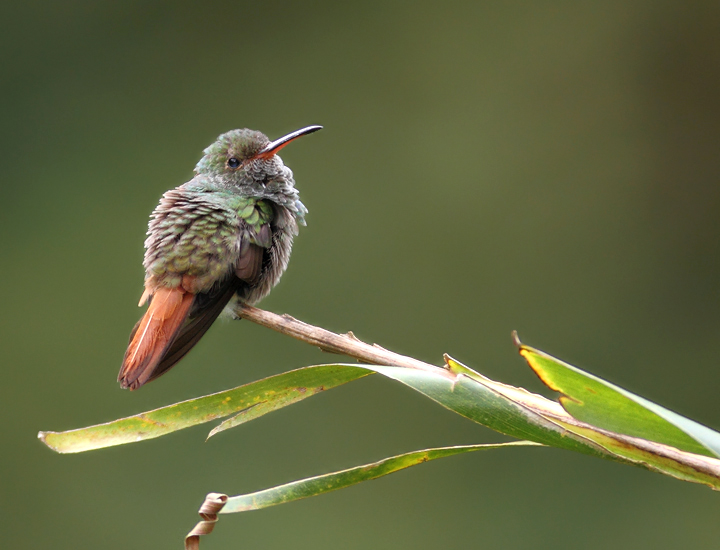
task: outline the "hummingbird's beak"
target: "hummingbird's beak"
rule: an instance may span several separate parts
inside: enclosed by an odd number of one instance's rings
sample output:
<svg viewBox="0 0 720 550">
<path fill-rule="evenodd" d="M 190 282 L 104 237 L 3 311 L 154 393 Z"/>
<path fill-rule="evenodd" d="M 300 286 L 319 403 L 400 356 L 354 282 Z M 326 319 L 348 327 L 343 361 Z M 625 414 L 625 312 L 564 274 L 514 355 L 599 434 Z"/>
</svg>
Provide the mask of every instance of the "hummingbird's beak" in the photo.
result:
<svg viewBox="0 0 720 550">
<path fill-rule="evenodd" d="M 317 131 L 324 127 L 317 125 L 313 125 L 295 131 L 269 143 L 254 157 L 257 158 L 268 158 L 277 153 L 290 142 L 300 137 Z"/>
</svg>

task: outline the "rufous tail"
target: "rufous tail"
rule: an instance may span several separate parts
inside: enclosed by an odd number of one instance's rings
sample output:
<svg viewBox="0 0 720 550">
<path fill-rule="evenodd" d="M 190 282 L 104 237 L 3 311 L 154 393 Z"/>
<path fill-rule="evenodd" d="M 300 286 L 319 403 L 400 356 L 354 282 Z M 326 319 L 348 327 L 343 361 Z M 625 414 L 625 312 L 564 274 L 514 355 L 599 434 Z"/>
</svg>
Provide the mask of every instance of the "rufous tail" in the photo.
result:
<svg viewBox="0 0 720 550">
<path fill-rule="evenodd" d="M 180 287 L 176 288 L 159 287 L 154 292 L 148 309 L 135 330 L 124 357 L 118 380 L 123 388 L 136 389 L 149 380 L 161 360 L 176 338 L 188 317 L 195 295 Z"/>
</svg>

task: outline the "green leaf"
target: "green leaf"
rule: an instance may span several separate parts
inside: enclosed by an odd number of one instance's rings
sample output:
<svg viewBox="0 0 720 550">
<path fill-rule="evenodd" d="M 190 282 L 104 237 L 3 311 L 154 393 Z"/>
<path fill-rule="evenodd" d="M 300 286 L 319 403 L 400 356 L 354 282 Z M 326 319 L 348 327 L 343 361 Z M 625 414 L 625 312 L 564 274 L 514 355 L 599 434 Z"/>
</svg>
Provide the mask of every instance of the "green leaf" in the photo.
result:
<svg viewBox="0 0 720 550">
<path fill-rule="evenodd" d="M 454 360 L 446 356 L 449 370 L 457 375 L 457 381 L 441 392 L 441 385 L 436 381 L 430 384 L 423 381 L 428 373 L 411 369 L 399 369 L 395 367 L 372 367 L 377 371 L 406 383 L 446 407 L 474 421 L 511 436 L 632 464 L 687 481 L 704 484 L 715 489 L 720 489 L 720 466 L 715 460 L 710 463 L 703 456 L 669 456 L 654 444 L 644 445 L 639 441 L 634 445 L 622 436 L 614 436 L 613 432 L 601 433 L 591 425 L 579 426 L 565 421 L 544 402 L 542 407 L 530 407 L 522 396 L 529 394 L 523 390 L 492 381 Z M 516 399 L 507 396 L 516 395 Z M 540 399 L 541 403 L 548 400 Z"/>
<path fill-rule="evenodd" d="M 323 475 L 304 479 L 249 494 L 230 497 L 220 513 L 224 514 L 256 510 L 321 494 L 387 475 L 391 473 L 435 459 L 478 450 L 516 446 L 531 446 L 539 444 L 528 441 L 517 441 L 507 443 L 471 445 L 435 448 L 411 452 L 384 459 L 377 462 Z"/>
<path fill-rule="evenodd" d="M 58 452 L 67 453 L 79 452 L 154 438 L 188 427 L 236 414 L 212 430 L 208 437 L 311 396 L 325 389 L 329 389 L 369 374 L 374 371 L 409 386 L 451 410 L 485 426 L 518 439 L 529 439 L 540 443 L 600 456 L 603 450 L 582 436 L 568 436 L 567 430 L 548 419 L 479 382 L 485 378 L 466 367 L 454 362 L 458 373 L 447 377 L 443 368 L 433 372 L 407 368 L 364 365 L 324 365 L 302 368 L 223 392 L 190 400 L 108 423 L 64 432 L 42 432 L 38 435 L 47 445 Z"/>
<path fill-rule="evenodd" d="M 561 405 L 575 418 L 581 421 L 607 430 L 669 445 L 685 451 L 715 457 L 720 456 L 720 433 L 662 407 L 630 392 L 531 347 L 521 345 L 519 351 L 543 382 L 550 388 L 563 394 L 560 398 Z"/>
<path fill-rule="evenodd" d="M 301 368 L 225 391 L 189 400 L 107 423 L 63 432 L 39 432 L 38 437 L 52 449 L 60 453 L 75 453 L 155 438 L 182 429 L 228 416 L 234 413 L 240 413 L 234 418 L 235 425 L 304 399 L 320 392 L 368 375 L 368 370 L 354 366 L 322 365 Z M 212 431 L 211 435 L 225 429 L 222 425 Z"/>
<path fill-rule="evenodd" d="M 716 459 L 708 458 L 703 455 L 692 454 L 680 451 L 661 454 L 656 451 L 657 444 L 640 439 L 634 441 L 632 445 L 612 432 L 602 432 L 590 425 L 580 426 L 556 420 L 559 425 L 566 427 L 569 431 L 583 436 L 599 445 L 613 455 L 637 466 L 685 481 L 703 484 L 715 490 L 720 490 L 720 470 Z"/>
<path fill-rule="evenodd" d="M 336 373 L 332 372 L 335 369 L 328 369 L 335 379 L 326 382 L 325 379 L 316 379 L 313 386 L 290 386 L 279 391 L 271 395 L 266 394 L 266 398 L 242 410 L 234 416 L 224 421 L 209 432 L 208 439 L 213 436 L 221 432 L 248 422 L 275 410 L 282 408 L 335 386 L 334 381 L 337 381 Z M 317 376 L 320 373 L 316 370 L 313 374 Z M 308 367 L 316 369 L 319 367 Z M 358 376 L 351 379 L 360 378 Z"/>
<path fill-rule="evenodd" d="M 452 378 L 424 370 L 384 366 L 364 366 L 388 377 L 405 384 L 447 408 L 467 418 L 494 430 L 517 439 L 525 439 L 547 445 L 599 456 L 605 454 L 594 443 L 583 436 L 572 434 L 552 420 L 523 404 L 508 398 L 490 385 L 484 382 L 485 378 L 467 367 L 451 359 L 452 364 L 450 370 L 457 375 Z"/>
<path fill-rule="evenodd" d="M 301 400 L 318 392 L 364 376 L 374 371 L 405 384 L 447 408 L 467 418 L 512 437 L 638 465 L 682 479 L 706 484 L 720 490 L 720 464 L 717 460 L 678 451 L 668 452 L 669 448 L 640 439 L 629 441 L 627 436 L 599 431 L 594 426 L 577 421 L 554 402 L 513 387 L 490 380 L 447 357 L 449 368 L 432 371 L 399 367 L 360 365 L 324 365 L 295 370 L 231 390 L 192 400 L 106 424 L 62 433 L 41 432 L 40 437 L 49 446 L 59 452 L 77 452 L 152 438 L 180 429 L 235 413 L 236 417 L 218 426 L 211 435 Z"/>
</svg>

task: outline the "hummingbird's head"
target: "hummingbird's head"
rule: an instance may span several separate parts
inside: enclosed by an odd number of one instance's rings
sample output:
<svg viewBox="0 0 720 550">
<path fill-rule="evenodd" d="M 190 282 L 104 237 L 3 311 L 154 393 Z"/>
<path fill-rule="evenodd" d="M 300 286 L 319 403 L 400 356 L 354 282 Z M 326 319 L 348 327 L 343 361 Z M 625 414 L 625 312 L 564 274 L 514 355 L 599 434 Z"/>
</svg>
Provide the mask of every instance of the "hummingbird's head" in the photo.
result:
<svg viewBox="0 0 720 550">
<path fill-rule="evenodd" d="M 261 132 L 248 129 L 233 130 L 219 136 L 215 142 L 204 150 L 204 155 L 195 167 L 196 177 L 203 180 L 204 184 L 251 196 L 270 200 L 287 208 L 294 213 L 298 222 L 304 225 L 304 217 L 307 211 L 304 205 L 300 202 L 298 192 L 295 188 L 292 171 L 284 165 L 277 153 L 287 144 L 299 137 L 320 130 L 322 126 L 309 126 L 272 141 Z"/>
<path fill-rule="evenodd" d="M 320 130 L 322 126 L 309 126 L 272 141 L 263 133 L 248 129 L 236 129 L 220 135 L 214 143 L 204 150 L 204 155 L 195 168 L 196 174 L 206 176 L 222 181 L 227 185 L 238 187 L 248 191 L 255 191 L 262 195 L 264 191 L 272 191 L 273 183 L 279 192 L 285 188 L 294 186 L 292 173 L 283 163 L 277 153 L 286 145 L 299 137 Z"/>
</svg>

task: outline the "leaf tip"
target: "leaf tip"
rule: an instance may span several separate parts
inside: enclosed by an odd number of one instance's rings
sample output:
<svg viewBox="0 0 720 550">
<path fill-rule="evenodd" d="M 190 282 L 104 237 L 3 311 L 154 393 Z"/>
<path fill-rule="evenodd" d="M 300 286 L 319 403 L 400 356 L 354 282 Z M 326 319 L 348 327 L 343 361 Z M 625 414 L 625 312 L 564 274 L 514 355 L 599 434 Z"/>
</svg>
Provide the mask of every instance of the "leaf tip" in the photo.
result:
<svg viewBox="0 0 720 550">
<path fill-rule="evenodd" d="M 454 374 L 457 375 L 463 374 L 467 369 L 466 367 L 454 359 L 446 353 L 443 353 L 443 359 L 445 364 L 445 368 Z"/>
<path fill-rule="evenodd" d="M 451 371 L 451 372 L 455 372 L 455 369 L 458 364 L 449 354 L 445 353 L 443 353 L 444 368 Z"/>
<path fill-rule="evenodd" d="M 518 349 L 518 350 L 522 349 L 523 345 L 519 337 L 517 330 L 513 330 L 511 334 L 511 336 L 513 343 Z"/>
<path fill-rule="evenodd" d="M 51 444 L 47 441 L 47 437 L 52 435 L 56 433 L 51 431 L 39 431 L 37 435 L 38 439 L 50 449 L 56 452 L 60 452 L 57 447 Z"/>
</svg>

